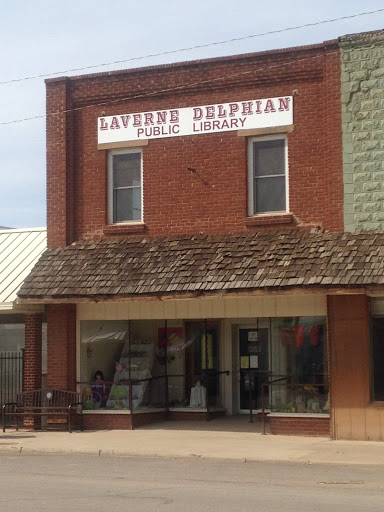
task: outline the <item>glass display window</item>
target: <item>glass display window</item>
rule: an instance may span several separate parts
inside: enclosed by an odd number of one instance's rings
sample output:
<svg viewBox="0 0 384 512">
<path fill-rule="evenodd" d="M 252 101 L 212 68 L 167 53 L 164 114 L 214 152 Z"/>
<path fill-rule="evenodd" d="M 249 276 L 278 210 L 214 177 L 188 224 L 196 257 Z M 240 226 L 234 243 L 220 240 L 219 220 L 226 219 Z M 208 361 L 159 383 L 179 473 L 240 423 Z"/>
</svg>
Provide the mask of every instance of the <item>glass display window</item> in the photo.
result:
<svg viewBox="0 0 384 512">
<path fill-rule="evenodd" d="M 164 407 L 165 403 L 167 382 L 165 378 L 166 372 L 180 374 L 184 366 L 184 352 L 177 347 L 184 345 L 184 332 L 181 322 L 170 322 L 167 331 L 167 336 L 164 335 L 164 321 L 82 321 L 80 329 L 80 382 L 84 396 L 84 409 L 89 410 L 101 409 L 117 411 L 131 410 L 129 384 L 132 383 L 132 405 L 134 409 Z M 182 392 L 172 388 L 171 396 L 172 400 L 182 400 Z"/>
<path fill-rule="evenodd" d="M 377 401 L 384 402 L 384 317 L 380 316 L 374 316 L 371 320 L 371 384 L 372 388 L 371 392 L 373 401 Z"/>
<path fill-rule="evenodd" d="M 240 379 L 239 390 L 240 410 L 252 409 L 259 410 L 264 406 L 272 412 L 287 413 L 329 413 L 328 362 L 326 317 L 283 317 L 281 318 L 262 318 L 257 320 L 254 326 L 239 327 L 238 332 L 239 348 L 238 356 Z"/>
</svg>

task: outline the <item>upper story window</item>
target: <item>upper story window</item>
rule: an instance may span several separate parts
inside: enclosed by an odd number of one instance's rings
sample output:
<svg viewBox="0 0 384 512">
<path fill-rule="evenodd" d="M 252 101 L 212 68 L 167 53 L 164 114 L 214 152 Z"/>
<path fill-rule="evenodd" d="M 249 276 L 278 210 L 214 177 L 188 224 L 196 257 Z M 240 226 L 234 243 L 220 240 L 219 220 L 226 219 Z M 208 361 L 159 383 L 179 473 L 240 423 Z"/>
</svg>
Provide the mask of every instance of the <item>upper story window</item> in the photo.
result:
<svg viewBox="0 0 384 512">
<path fill-rule="evenodd" d="M 109 223 L 134 222 L 138 222 L 142 221 L 142 151 L 135 149 L 133 150 L 121 150 L 111 151 L 109 155 Z"/>
<path fill-rule="evenodd" d="M 249 140 L 248 153 L 249 199 L 249 215 L 286 212 L 288 208 L 288 197 L 287 174 L 288 169 L 287 154 L 287 137 L 279 135 L 267 137 L 253 138 Z"/>
</svg>

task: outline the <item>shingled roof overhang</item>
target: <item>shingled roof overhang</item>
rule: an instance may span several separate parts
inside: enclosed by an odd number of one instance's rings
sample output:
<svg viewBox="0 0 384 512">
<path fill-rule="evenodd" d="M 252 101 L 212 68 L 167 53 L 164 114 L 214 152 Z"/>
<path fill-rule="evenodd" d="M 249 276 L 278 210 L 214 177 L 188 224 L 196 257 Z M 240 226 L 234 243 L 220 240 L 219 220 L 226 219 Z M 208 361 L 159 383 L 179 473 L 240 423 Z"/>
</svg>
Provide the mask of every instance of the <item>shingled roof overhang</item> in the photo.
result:
<svg viewBox="0 0 384 512">
<path fill-rule="evenodd" d="M 196 296 L 204 294 L 285 291 L 299 288 L 308 291 L 320 289 L 324 292 L 332 288 L 348 291 L 373 287 L 384 290 L 384 232 L 346 233 L 317 232 L 305 230 L 221 235 L 180 236 L 169 238 L 132 238 L 77 242 L 65 248 L 48 250 L 43 254 L 17 294 L 22 302 L 73 302 L 111 300 L 152 297 L 165 298 L 172 296 Z"/>
</svg>

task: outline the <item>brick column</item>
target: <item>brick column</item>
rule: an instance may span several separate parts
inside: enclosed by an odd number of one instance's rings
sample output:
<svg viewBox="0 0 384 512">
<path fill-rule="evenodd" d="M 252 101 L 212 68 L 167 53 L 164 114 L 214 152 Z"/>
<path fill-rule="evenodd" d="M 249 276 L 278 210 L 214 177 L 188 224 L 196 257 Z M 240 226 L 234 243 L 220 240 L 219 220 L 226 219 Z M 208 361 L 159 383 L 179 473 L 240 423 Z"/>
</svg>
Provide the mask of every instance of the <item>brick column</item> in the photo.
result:
<svg viewBox="0 0 384 512">
<path fill-rule="evenodd" d="M 25 346 L 24 359 L 23 382 L 24 391 L 40 389 L 42 384 L 42 314 L 32 314 L 30 315 L 25 315 Z"/>
<path fill-rule="evenodd" d="M 72 304 L 64 305 L 59 304 L 57 305 L 47 305 L 47 339 L 48 359 L 47 378 L 48 386 L 53 388 L 60 389 L 75 390 L 76 386 L 76 306 Z"/>
<path fill-rule="evenodd" d="M 49 248 L 64 247 L 73 242 L 73 202 L 72 149 L 72 113 L 67 111 L 71 109 L 72 104 L 68 93 L 69 81 L 67 76 L 46 80 L 46 93 L 47 115 L 46 125 L 47 139 L 47 240 Z"/>
</svg>

